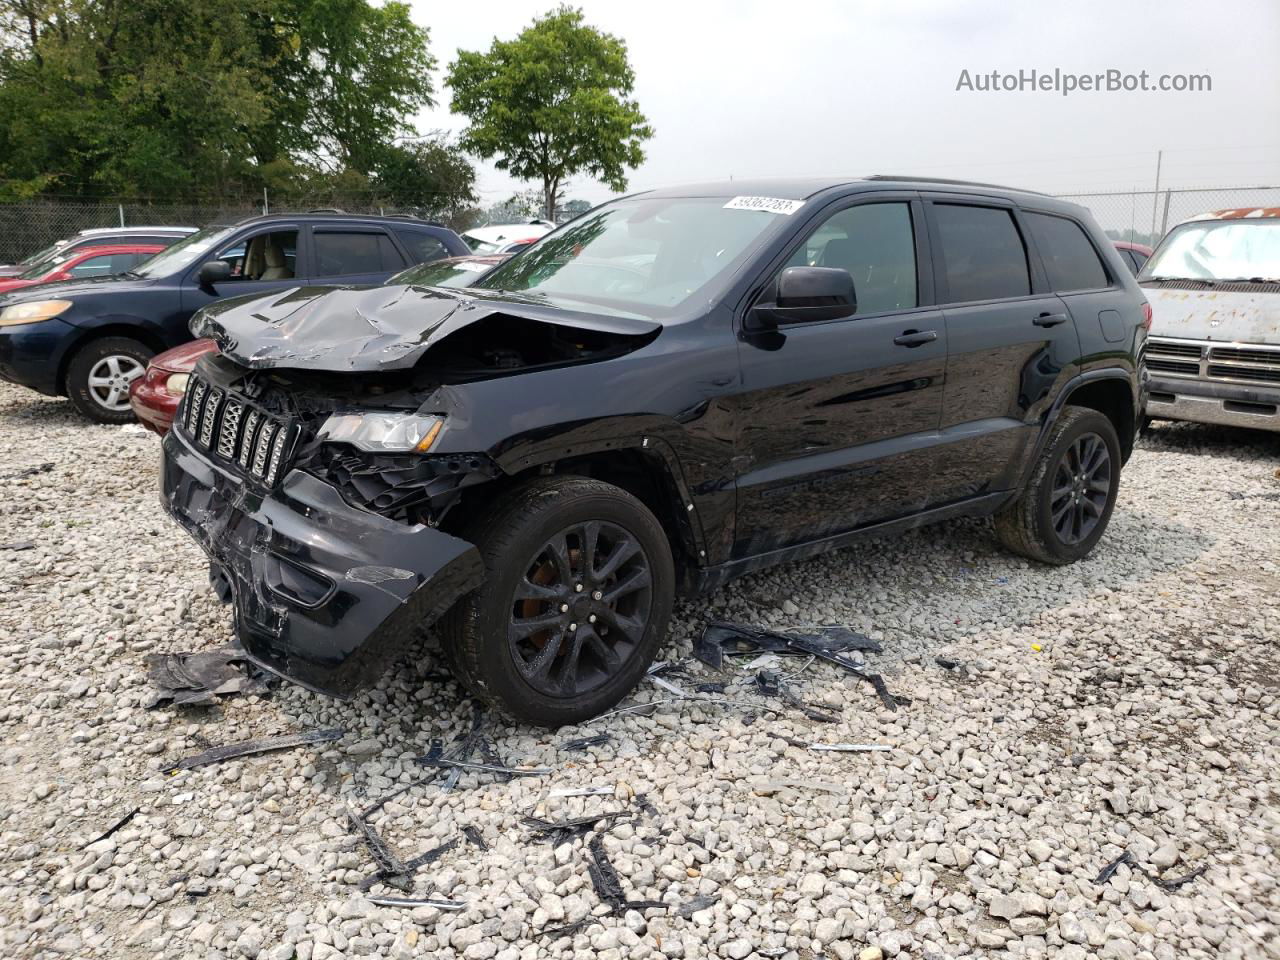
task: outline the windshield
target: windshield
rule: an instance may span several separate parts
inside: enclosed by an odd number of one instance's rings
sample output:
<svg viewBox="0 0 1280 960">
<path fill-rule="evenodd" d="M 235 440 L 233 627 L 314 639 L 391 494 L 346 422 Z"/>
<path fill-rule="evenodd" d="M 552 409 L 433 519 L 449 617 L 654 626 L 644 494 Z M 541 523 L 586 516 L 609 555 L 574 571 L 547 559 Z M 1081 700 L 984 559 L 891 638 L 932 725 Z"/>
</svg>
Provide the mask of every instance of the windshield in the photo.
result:
<svg viewBox="0 0 1280 960">
<path fill-rule="evenodd" d="M 728 205 L 725 198 L 636 198 L 615 201 L 575 220 L 543 238 L 485 278 L 483 287 L 501 291 L 543 294 L 551 299 L 583 300 L 648 313 L 669 312 L 685 300 L 722 282 L 771 227 L 783 218 L 777 213 Z"/>
<path fill-rule="evenodd" d="M 482 254 L 493 253 L 498 251 L 503 243 L 485 241 L 469 234 L 465 234 L 461 237 L 473 253 Z"/>
<path fill-rule="evenodd" d="M 1259 220 L 1238 219 L 1199 221 L 1180 225 L 1167 235 L 1143 268 L 1139 279 L 1169 278 L 1215 280 L 1280 280 L 1280 220 Z"/>
<path fill-rule="evenodd" d="M 19 275 L 23 279 L 40 279 L 66 261 L 68 256 L 55 252 L 54 254 L 37 262 Z"/>
<path fill-rule="evenodd" d="M 453 261 L 435 261 L 413 266 L 392 277 L 387 281 L 387 285 L 413 285 L 455 287 L 465 287 L 475 283 L 480 276 L 492 269 L 494 264 L 469 260 Z"/>
<path fill-rule="evenodd" d="M 173 275 L 189 266 L 226 238 L 234 231 L 235 227 L 219 227 L 215 226 L 202 229 L 176 242 L 134 268 L 131 272 L 137 275 L 154 278 Z"/>
<path fill-rule="evenodd" d="M 18 263 L 18 266 L 28 268 L 45 260 L 71 242 L 70 240 L 63 240 L 30 255 Z"/>
</svg>

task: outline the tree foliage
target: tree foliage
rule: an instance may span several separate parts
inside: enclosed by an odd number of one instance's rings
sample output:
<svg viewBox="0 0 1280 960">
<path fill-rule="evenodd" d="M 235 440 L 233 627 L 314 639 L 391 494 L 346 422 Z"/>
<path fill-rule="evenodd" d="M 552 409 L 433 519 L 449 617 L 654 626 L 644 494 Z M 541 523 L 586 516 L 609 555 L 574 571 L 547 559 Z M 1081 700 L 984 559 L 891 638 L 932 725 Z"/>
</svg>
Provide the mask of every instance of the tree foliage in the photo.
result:
<svg viewBox="0 0 1280 960">
<path fill-rule="evenodd" d="M 0 177 L 15 195 L 36 191 L 117 196 L 224 195 L 297 184 L 342 170 L 367 175 L 385 155 L 386 143 L 410 130 L 405 120 L 433 100 L 428 32 L 411 21 L 406 3 L 389 2 L 379 8 L 364 0 L 199 0 L 0 0 Z"/>
<path fill-rule="evenodd" d="M 456 222 L 476 203 L 474 168 L 459 148 L 442 135 L 438 134 L 417 141 L 385 148 L 376 165 L 372 183 L 377 195 L 390 204 L 400 207 L 414 207 L 430 218 Z"/>
<path fill-rule="evenodd" d="M 634 79 L 623 40 L 586 25 L 581 10 L 564 6 L 538 19 L 510 42 L 495 39 L 487 52 L 460 51 L 445 81 L 452 90 L 452 109 L 471 120 L 461 139 L 465 148 L 486 159 L 498 156 L 496 166 L 519 178 L 541 181 L 545 214 L 552 216 L 566 178 L 585 172 L 618 192 L 626 188 L 626 170 L 636 168 L 645 158 L 641 145 L 653 132 L 632 96 Z"/>
</svg>

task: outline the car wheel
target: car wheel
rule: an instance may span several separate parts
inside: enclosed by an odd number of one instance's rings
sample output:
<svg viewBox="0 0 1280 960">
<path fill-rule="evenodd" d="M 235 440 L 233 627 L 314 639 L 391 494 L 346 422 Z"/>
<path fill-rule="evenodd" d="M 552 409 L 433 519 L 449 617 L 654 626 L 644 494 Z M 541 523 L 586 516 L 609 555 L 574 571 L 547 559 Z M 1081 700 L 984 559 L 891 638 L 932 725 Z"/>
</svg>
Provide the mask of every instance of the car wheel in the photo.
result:
<svg viewBox="0 0 1280 960">
<path fill-rule="evenodd" d="M 670 547 L 660 523 L 639 500 L 620 488 L 590 478 L 545 476 L 516 489 L 463 534 L 478 546 L 486 567 L 486 582 L 455 604 L 440 624 L 443 651 L 459 680 L 478 697 L 522 721 L 550 727 L 583 721 L 614 706 L 639 683 L 664 637 L 674 597 L 674 570 Z"/>
<path fill-rule="evenodd" d="M 105 337 L 89 342 L 74 355 L 67 369 L 66 390 L 71 402 L 82 414 L 99 423 L 122 424 L 135 419 L 129 401 L 129 385 L 144 373 L 148 362 L 155 353 L 146 346 L 133 339 L 121 337 Z"/>
<path fill-rule="evenodd" d="M 1120 482 L 1121 454 L 1115 429 L 1108 417 L 1092 409 L 1067 406 L 1056 421 L 1025 490 L 995 515 L 995 530 L 1002 543 L 1012 551 L 1045 563 L 1065 565 L 1088 555 L 1105 531 L 1112 513 Z"/>
</svg>

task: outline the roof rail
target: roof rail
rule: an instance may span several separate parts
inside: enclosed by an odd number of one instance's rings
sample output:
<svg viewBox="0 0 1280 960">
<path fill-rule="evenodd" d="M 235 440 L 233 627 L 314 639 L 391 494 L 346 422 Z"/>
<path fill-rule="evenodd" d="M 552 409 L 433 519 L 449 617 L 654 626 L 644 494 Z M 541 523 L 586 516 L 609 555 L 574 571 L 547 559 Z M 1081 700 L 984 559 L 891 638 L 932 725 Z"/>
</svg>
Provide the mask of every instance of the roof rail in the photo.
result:
<svg viewBox="0 0 1280 960">
<path fill-rule="evenodd" d="M 1033 194 L 1041 196 L 1052 196 L 1045 193 L 1024 188 L 982 182 L 954 179 L 935 178 L 915 176 L 905 176 L 877 174 L 865 177 L 866 180 L 941 184 L 953 186 L 968 186 L 1003 190 Z"/>
<path fill-rule="evenodd" d="M 309 214 L 319 214 L 323 213 L 336 214 L 344 214 L 347 212 L 339 208 L 334 207 L 332 208 L 316 208 L 306 211 Z"/>
</svg>

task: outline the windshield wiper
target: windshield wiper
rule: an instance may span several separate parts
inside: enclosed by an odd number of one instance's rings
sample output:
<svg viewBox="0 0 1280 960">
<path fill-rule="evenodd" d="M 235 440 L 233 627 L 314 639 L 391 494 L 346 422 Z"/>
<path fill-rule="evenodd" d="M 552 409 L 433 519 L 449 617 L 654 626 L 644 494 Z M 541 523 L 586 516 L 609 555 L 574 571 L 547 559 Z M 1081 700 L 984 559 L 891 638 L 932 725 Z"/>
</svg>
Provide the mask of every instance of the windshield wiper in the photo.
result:
<svg viewBox="0 0 1280 960">
<path fill-rule="evenodd" d="M 1273 284 L 1280 283 L 1280 279 L 1275 278 L 1257 277 L 1242 278 L 1236 278 L 1222 279 L 1217 282 L 1224 283 L 1254 283 Z"/>
<path fill-rule="evenodd" d="M 117 275 L 130 279 L 145 279 L 144 275 L 143 275 L 131 270 L 127 270 Z"/>
</svg>

